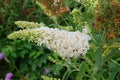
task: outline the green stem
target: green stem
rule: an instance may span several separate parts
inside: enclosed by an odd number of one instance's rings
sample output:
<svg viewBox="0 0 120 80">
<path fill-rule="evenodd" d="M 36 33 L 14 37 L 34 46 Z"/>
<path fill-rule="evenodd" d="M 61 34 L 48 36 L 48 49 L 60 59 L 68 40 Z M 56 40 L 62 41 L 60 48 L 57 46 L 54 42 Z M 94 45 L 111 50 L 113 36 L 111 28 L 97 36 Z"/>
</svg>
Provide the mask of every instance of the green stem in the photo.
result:
<svg viewBox="0 0 120 80">
<path fill-rule="evenodd" d="M 120 67 L 120 64 L 114 60 L 112 58 L 111 61 Z"/>
</svg>

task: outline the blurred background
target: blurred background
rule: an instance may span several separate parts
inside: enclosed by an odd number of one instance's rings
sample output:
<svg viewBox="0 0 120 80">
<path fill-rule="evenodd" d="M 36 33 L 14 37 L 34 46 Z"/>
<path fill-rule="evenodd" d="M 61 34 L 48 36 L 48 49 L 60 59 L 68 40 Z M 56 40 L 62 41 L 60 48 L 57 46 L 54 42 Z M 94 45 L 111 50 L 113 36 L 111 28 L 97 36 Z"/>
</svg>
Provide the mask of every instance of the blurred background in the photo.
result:
<svg viewBox="0 0 120 80">
<path fill-rule="evenodd" d="M 5 58 L 1 60 L 0 61 L 0 80 L 4 80 L 6 74 L 10 72 L 14 73 L 14 78 L 13 76 L 12 80 L 42 80 L 41 77 L 43 75 L 51 77 L 62 78 L 66 80 L 89 80 L 87 79 L 96 80 L 120 80 L 120 51 L 118 50 L 119 46 L 120 26 L 116 27 L 107 26 L 103 24 L 102 29 L 100 25 L 96 23 L 98 23 L 102 24 L 102 23 L 106 22 L 106 16 L 103 16 L 104 15 L 108 15 L 107 12 L 103 12 L 103 13 L 101 17 L 100 15 L 99 10 L 103 10 L 101 7 L 103 2 L 102 1 L 100 7 L 98 7 L 98 13 L 95 14 L 93 10 L 95 9 L 94 5 L 90 5 L 92 4 L 87 0 L 82 0 L 83 4 L 80 3 L 79 0 L 66 0 L 70 11 L 71 12 L 76 8 L 81 13 L 77 12 L 82 16 L 76 16 L 76 13 L 68 14 L 66 14 L 56 19 L 57 20 L 57 24 L 56 23 L 55 19 L 54 19 L 50 17 L 45 13 L 44 13 L 43 9 L 38 6 L 35 2 L 34 0 L 0 0 L 0 54 L 4 54 Z M 95 38 L 94 39 L 93 42 L 91 50 L 88 52 L 87 56 L 83 58 L 73 59 L 72 58 L 71 63 L 73 62 L 73 64 L 68 63 L 68 62 L 62 59 L 57 55 L 52 53 L 54 52 L 49 50 L 46 47 L 42 46 L 40 47 L 35 44 L 31 42 L 18 40 L 14 41 L 7 38 L 7 35 L 17 30 L 21 29 L 13 23 L 16 21 L 20 21 L 18 20 L 25 21 L 29 21 L 41 23 L 42 22 L 49 26 L 50 27 L 58 27 L 57 25 L 58 24 L 61 26 L 72 26 L 73 31 L 76 30 L 80 30 L 80 26 L 82 26 L 87 23 L 92 29 L 91 33 L 92 33 L 96 34 L 91 36 Z M 103 30 L 101 31 L 95 30 L 93 29 L 93 25 L 99 29 Z M 110 0 L 102 0 L 105 1 L 108 5 L 107 1 L 110 2 Z M 74 71 L 77 67 L 80 71 Z M 104 10 L 105 11 L 110 10 L 112 9 L 108 9 L 106 10 L 103 6 Z M 109 16 L 112 21 L 113 19 L 110 14 Z M 119 22 L 120 17 L 116 18 Z M 106 48 L 106 46 L 110 47 L 111 48 Z M 119 5 L 117 9 L 120 9 Z M 75 23 L 74 19 L 75 17 L 76 21 Z M 108 32 L 110 34 L 107 34 L 107 30 Z M 117 23 L 117 25 L 120 25 L 120 24 Z M 106 26 L 106 29 L 103 28 Z M 90 1 L 94 1 L 96 0 L 92 0 Z M 117 0 L 113 0 L 111 1 L 115 1 Z M 63 78 L 64 76 L 67 78 Z M 106 38 L 104 37 L 109 36 Z M 95 39 L 96 42 L 94 42 Z M 79 22 L 82 21 L 84 22 Z M 95 25 L 94 23 L 95 20 Z M 116 24 L 111 24 L 114 25 Z M 105 33 L 103 32 L 106 31 Z"/>
</svg>

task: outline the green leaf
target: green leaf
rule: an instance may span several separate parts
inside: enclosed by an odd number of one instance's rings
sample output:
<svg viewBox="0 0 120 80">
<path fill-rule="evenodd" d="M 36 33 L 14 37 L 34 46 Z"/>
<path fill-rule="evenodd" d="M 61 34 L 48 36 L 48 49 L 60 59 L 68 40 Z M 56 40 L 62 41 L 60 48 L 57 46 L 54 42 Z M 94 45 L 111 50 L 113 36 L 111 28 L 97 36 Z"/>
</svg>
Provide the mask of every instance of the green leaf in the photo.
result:
<svg viewBox="0 0 120 80">
<path fill-rule="evenodd" d="M 28 49 L 32 49 L 32 45 L 30 43 L 26 43 L 25 45 L 24 43 L 24 47 Z"/>
<path fill-rule="evenodd" d="M 96 60 L 95 65 L 93 70 L 93 74 L 91 75 L 95 76 L 98 72 L 98 71 L 102 71 L 100 70 L 102 66 L 102 50 L 103 49 L 99 48 L 95 51 L 95 62 Z"/>
<path fill-rule="evenodd" d="M 80 64 L 81 68 L 80 66 L 80 71 L 77 73 L 76 80 L 83 80 L 83 76 L 84 77 L 87 75 L 85 73 L 88 69 L 88 67 L 86 63 L 84 62 L 83 62 Z"/>
<path fill-rule="evenodd" d="M 112 49 L 112 50 L 109 54 L 104 57 L 102 64 L 103 64 L 107 61 L 114 56 L 118 54 L 120 54 L 120 51 L 117 49 L 116 48 Z"/>
<path fill-rule="evenodd" d="M 35 71 L 37 67 L 37 64 L 33 63 L 35 64 L 32 64 L 32 70 Z"/>
<path fill-rule="evenodd" d="M 60 71 L 62 70 L 63 66 L 59 64 L 56 64 L 52 66 L 53 74 L 56 75 L 60 75 Z"/>
<path fill-rule="evenodd" d="M 115 61 L 111 60 L 113 61 L 110 63 L 109 62 L 109 66 L 111 70 L 111 72 L 109 76 L 109 80 L 117 80 L 114 78 L 118 75 L 116 74 L 120 74 L 120 63 L 118 66 Z M 114 62 L 115 62 L 115 63 L 114 64 Z"/>
<path fill-rule="evenodd" d="M 20 70 L 21 72 L 25 72 L 26 71 L 28 67 L 26 63 L 22 63 L 21 65 L 20 63 Z"/>
<path fill-rule="evenodd" d="M 34 56 L 35 54 L 36 56 L 36 51 L 32 51 L 29 55 L 30 58 Z"/>
</svg>

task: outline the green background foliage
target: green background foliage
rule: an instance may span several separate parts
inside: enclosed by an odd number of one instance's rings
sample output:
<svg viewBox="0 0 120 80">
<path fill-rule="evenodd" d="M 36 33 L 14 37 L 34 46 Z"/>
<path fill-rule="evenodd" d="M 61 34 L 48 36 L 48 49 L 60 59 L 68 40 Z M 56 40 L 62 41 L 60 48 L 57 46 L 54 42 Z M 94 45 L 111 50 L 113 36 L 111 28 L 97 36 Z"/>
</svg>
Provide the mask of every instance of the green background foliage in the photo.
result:
<svg viewBox="0 0 120 80">
<path fill-rule="evenodd" d="M 93 28 L 94 18 L 95 6 L 94 2 L 97 0 L 91 0 L 91 2 L 88 0 L 81 0 L 81 2 L 77 2 L 77 0 L 66 0 L 66 5 L 70 8 L 70 12 L 60 17 L 54 18 L 52 18 L 44 13 L 44 11 L 32 0 L 0 0 L 0 52 L 3 52 L 8 60 L 1 60 L 0 63 L 0 79 L 4 79 L 4 76 L 9 72 L 13 72 L 14 74 L 13 80 L 23 80 L 21 79 L 30 80 L 41 80 L 42 78 L 45 80 L 55 80 L 59 79 L 64 80 L 119 80 L 120 78 L 120 43 L 120 38 L 110 39 L 111 40 L 106 40 L 106 35 L 104 30 L 102 31 L 98 31 Z M 57 54 L 52 51 L 48 50 L 45 46 L 38 46 L 35 44 L 31 42 L 18 40 L 13 41 L 8 39 L 6 36 L 14 31 L 19 30 L 18 26 L 15 25 L 14 22 L 19 20 L 26 21 L 38 22 L 39 23 L 44 22 L 47 26 L 52 27 L 56 27 L 60 28 L 65 29 L 71 28 L 72 31 L 79 30 L 81 31 L 82 26 L 86 26 L 88 27 L 90 31 L 89 32 L 92 39 L 90 42 L 91 47 L 87 54 L 84 56 L 76 58 L 73 58 L 70 60 L 63 59 L 57 55 Z M 44 68 L 49 68 L 49 74 L 45 74 Z"/>
</svg>

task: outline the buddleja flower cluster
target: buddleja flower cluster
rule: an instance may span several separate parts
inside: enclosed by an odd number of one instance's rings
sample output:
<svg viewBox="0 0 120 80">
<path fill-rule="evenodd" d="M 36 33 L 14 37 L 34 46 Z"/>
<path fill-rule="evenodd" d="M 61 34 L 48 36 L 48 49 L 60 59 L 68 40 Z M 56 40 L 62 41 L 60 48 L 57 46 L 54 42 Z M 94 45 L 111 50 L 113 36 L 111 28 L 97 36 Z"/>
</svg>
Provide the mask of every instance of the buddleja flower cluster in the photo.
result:
<svg viewBox="0 0 120 80">
<path fill-rule="evenodd" d="M 57 28 L 49 28 L 44 26 L 40 26 L 42 27 L 30 29 L 26 29 L 14 32 L 7 37 L 10 39 L 18 39 L 27 40 L 25 39 L 32 41 L 36 43 L 40 46 L 43 45 L 47 47 L 48 49 L 52 50 L 57 53 L 62 57 L 65 58 L 78 57 L 78 56 L 86 54 L 89 49 L 89 43 L 90 37 L 87 33 L 85 29 L 81 32 L 78 31 L 72 32 L 64 30 L 61 30 Z"/>
</svg>

